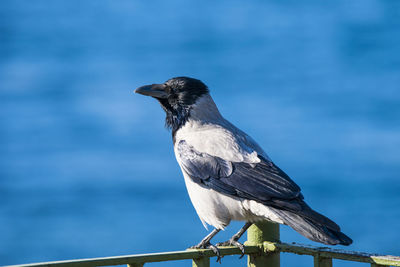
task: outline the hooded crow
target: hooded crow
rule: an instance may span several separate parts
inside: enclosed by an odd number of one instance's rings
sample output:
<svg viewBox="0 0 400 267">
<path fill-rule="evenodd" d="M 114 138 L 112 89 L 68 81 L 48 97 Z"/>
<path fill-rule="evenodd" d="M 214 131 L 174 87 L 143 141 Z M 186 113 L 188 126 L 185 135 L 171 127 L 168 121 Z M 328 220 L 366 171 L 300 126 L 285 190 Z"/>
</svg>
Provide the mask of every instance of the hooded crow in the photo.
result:
<svg viewBox="0 0 400 267">
<path fill-rule="evenodd" d="M 199 80 L 187 77 L 175 77 L 162 84 L 155 84 L 138 87 L 135 92 L 143 95 L 150 96 L 158 100 L 166 114 L 166 127 L 172 129 L 173 145 L 176 158 L 181 168 L 191 201 L 204 226 L 212 225 L 215 229 L 193 248 L 211 248 L 219 255 L 217 248 L 209 242 L 220 230 L 228 226 L 232 220 L 246 221 L 244 227 L 229 240 L 216 245 L 230 245 L 237 246 L 244 252 L 243 245 L 238 241 L 245 231 L 255 222 L 264 220 L 289 226 L 302 235 L 314 241 L 329 245 L 350 245 L 353 241 L 342 232 L 336 223 L 310 208 L 305 202 L 299 186 L 284 172 L 277 166 L 273 162 L 263 150 L 252 138 L 225 119 L 220 113 L 209 93 L 207 86 Z"/>
</svg>

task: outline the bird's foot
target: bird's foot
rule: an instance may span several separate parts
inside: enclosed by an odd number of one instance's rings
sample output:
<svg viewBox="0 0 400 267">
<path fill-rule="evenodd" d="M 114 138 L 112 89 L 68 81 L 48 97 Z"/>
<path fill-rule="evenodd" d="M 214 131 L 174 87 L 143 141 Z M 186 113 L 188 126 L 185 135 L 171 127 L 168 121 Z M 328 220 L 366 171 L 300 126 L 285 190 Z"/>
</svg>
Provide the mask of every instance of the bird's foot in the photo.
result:
<svg viewBox="0 0 400 267">
<path fill-rule="evenodd" d="M 197 245 L 190 247 L 190 249 L 211 249 L 217 256 L 217 263 L 218 261 L 221 265 L 221 260 L 222 258 L 219 249 L 214 245 L 209 242 L 202 242 Z"/>
<path fill-rule="evenodd" d="M 230 240 L 221 243 L 217 243 L 217 246 L 233 246 L 237 247 L 241 250 L 242 254 L 239 258 L 239 259 L 243 258 L 243 257 L 245 254 L 245 249 L 243 244 L 239 242 L 235 239 L 231 238 Z"/>
</svg>

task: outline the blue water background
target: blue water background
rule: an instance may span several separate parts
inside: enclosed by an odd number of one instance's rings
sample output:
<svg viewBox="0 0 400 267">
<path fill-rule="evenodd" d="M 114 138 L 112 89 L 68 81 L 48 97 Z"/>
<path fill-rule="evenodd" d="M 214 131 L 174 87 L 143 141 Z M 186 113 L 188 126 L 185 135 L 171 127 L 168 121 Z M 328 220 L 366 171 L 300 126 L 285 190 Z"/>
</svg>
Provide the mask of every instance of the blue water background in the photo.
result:
<svg viewBox="0 0 400 267">
<path fill-rule="evenodd" d="M 197 243 L 206 233 L 188 198 L 181 173 L 173 155 L 171 136 L 164 128 L 164 115 L 156 100 L 133 94 L 133 89 L 144 84 L 164 81 L 171 77 L 185 75 L 198 78 L 207 83 L 223 115 L 255 138 L 276 163 L 300 185 L 309 204 L 341 225 L 343 231 L 355 240 L 348 249 L 400 255 L 400 191 L 400 1 L 357 0 L 353 1 L 200 1 L 42 1 L 3 0 L 0 6 L 0 265 L 44 261 L 180 250 Z M 311 266 L 312 257 L 284 254 L 281 266 Z M 281 227 L 281 241 L 314 244 L 287 227 Z M 234 223 L 215 240 L 222 241 L 239 229 L 242 223 Z M 222 266 L 243 266 L 245 261 L 233 256 L 224 258 Z M 156 266 L 189 266 L 190 261 L 152 264 Z M 334 266 L 358 266 L 339 260 Z"/>
</svg>

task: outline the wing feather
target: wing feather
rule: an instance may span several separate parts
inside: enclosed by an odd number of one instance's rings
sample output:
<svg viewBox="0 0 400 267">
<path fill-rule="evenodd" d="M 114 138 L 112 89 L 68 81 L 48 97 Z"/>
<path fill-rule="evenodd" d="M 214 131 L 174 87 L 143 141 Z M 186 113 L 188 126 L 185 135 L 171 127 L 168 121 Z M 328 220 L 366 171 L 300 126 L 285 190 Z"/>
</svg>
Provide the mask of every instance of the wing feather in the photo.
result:
<svg viewBox="0 0 400 267">
<path fill-rule="evenodd" d="M 260 162 L 251 164 L 244 162 L 231 162 L 218 157 L 196 151 L 193 147 L 187 144 L 185 140 L 180 140 L 176 147 L 181 167 L 189 176 L 194 182 L 215 190 L 221 193 L 233 196 L 256 201 L 278 209 L 290 211 L 305 217 L 311 220 L 325 225 L 336 231 L 340 231 L 339 226 L 328 218 L 314 211 L 304 202 L 300 187 L 285 173 L 271 161 L 259 155 Z"/>
<path fill-rule="evenodd" d="M 260 156 L 260 163 L 255 164 L 251 164 L 243 162 L 231 162 L 218 157 L 196 151 L 194 148 L 187 144 L 185 140 L 181 140 L 177 145 L 177 149 L 182 167 L 189 176 L 197 183 L 201 183 L 219 191 L 229 192 L 233 195 L 251 199 L 261 202 L 270 201 L 274 198 L 289 200 L 295 198 L 302 197 L 299 186 L 292 181 L 287 174 L 286 174 L 270 161 Z"/>
</svg>

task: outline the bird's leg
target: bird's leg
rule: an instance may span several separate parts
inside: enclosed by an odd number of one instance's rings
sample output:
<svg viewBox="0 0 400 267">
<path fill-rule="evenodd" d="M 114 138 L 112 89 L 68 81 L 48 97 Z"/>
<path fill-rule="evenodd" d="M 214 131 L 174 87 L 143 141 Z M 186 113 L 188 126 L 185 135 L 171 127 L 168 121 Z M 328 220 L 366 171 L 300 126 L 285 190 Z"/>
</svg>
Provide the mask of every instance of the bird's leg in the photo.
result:
<svg viewBox="0 0 400 267">
<path fill-rule="evenodd" d="M 217 262 L 221 263 L 221 256 L 219 250 L 216 246 L 211 244 L 210 241 L 220 230 L 221 229 L 214 229 L 213 231 L 200 241 L 200 243 L 194 246 L 190 247 L 192 249 L 211 249 L 217 256 Z"/>
<path fill-rule="evenodd" d="M 232 236 L 230 240 L 220 243 L 217 244 L 217 246 L 235 246 L 237 247 L 241 250 L 242 254 L 240 258 L 242 258 L 243 257 L 245 252 L 244 247 L 244 245 L 237 241 L 240 239 L 240 238 L 252 224 L 253 223 L 247 222 L 236 234 Z"/>
</svg>

